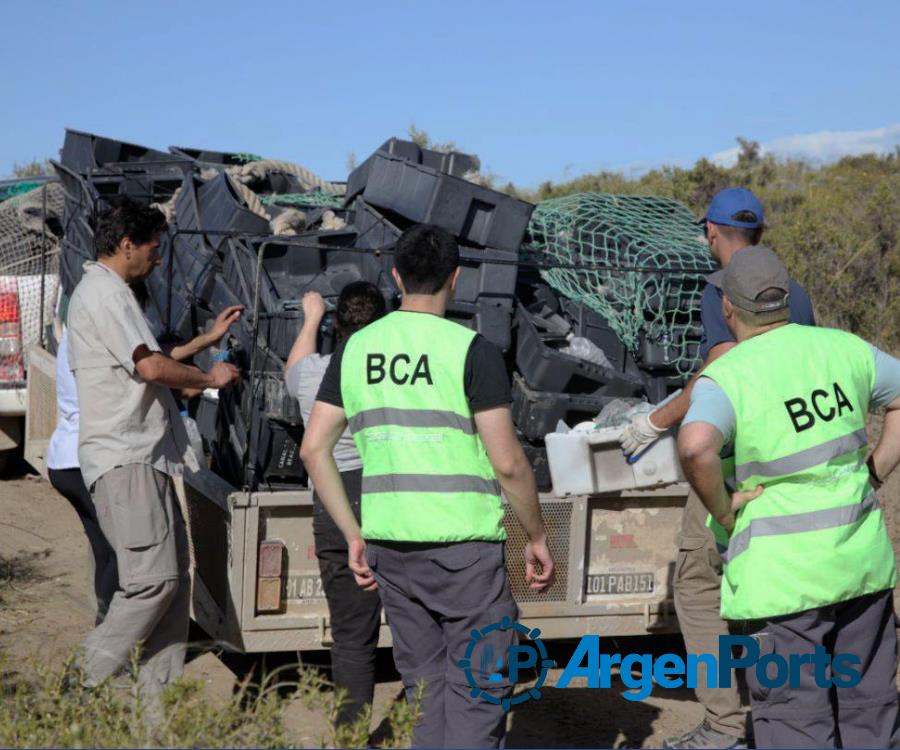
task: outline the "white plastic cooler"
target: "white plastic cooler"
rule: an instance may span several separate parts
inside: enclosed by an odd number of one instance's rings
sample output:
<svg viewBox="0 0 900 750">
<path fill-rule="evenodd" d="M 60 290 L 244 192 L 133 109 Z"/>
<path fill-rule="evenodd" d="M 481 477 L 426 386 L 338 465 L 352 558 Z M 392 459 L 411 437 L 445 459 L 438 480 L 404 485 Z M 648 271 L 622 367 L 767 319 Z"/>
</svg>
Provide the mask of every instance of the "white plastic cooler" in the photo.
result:
<svg viewBox="0 0 900 750">
<path fill-rule="evenodd" d="M 624 427 L 616 426 L 586 432 L 550 433 L 545 438 L 549 466 L 555 496 L 598 494 L 630 489 L 654 487 L 684 481 L 678 459 L 675 435 L 671 432 L 665 433 L 643 453 L 635 463 L 629 464 L 622 452 L 619 439 Z"/>
</svg>

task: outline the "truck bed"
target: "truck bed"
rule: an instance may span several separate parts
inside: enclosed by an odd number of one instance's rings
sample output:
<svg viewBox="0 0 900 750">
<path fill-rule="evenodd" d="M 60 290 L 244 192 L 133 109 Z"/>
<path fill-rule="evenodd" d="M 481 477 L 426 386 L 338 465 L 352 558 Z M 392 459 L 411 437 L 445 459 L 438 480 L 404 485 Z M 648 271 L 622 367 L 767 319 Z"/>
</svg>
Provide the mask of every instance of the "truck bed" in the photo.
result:
<svg viewBox="0 0 900 750">
<path fill-rule="evenodd" d="M 312 528 L 312 493 L 308 490 L 242 492 L 211 472 L 203 470 L 185 475 L 176 484 L 190 536 L 193 587 L 192 616 L 221 647 L 238 652 L 290 651 L 326 648 L 331 644 L 330 620 L 315 556 Z M 672 586 L 676 553 L 675 539 L 688 489 L 684 483 L 658 489 L 625 491 L 606 495 L 559 497 L 543 493 L 540 499 L 557 568 L 556 582 L 544 594 L 531 591 L 524 583 L 524 533 L 508 506 L 504 522 L 507 530 L 507 564 L 513 594 L 520 607 L 520 621 L 531 627 L 540 627 L 544 639 L 576 638 L 588 632 L 612 637 L 676 631 Z M 46 444 L 55 424 L 55 357 L 37 348 L 29 358 L 29 391 L 26 458 L 43 473 Z M 286 548 L 281 611 L 267 614 L 256 609 L 259 543 L 280 540 Z M 390 630 L 383 621 L 379 645 L 390 646 Z"/>
</svg>

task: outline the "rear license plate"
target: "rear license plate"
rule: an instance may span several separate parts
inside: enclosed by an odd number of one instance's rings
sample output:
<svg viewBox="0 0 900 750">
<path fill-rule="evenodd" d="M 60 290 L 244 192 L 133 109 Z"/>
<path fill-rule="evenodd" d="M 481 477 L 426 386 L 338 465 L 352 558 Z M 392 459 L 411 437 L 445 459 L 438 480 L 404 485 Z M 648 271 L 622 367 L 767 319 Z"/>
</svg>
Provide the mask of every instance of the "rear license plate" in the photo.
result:
<svg viewBox="0 0 900 750">
<path fill-rule="evenodd" d="M 313 575 L 301 575 L 289 576 L 287 580 L 286 593 L 286 598 L 291 600 L 319 599 L 325 597 L 320 576 L 312 574 Z"/>
<path fill-rule="evenodd" d="M 585 595 L 608 595 L 641 594 L 651 593 L 654 591 L 655 577 L 653 573 L 606 573 L 602 574 L 587 574 L 585 580 Z"/>
</svg>

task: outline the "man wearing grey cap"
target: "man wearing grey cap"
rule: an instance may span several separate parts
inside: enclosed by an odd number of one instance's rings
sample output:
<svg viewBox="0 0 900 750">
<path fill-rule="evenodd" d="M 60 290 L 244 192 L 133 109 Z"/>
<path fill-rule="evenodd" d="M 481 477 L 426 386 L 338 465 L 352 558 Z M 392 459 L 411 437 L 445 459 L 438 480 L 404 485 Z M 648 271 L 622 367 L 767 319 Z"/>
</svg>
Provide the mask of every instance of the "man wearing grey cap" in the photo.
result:
<svg viewBox="0 0 900 750">
<path fill-rule="evenodd" d="M 675 607 L 686 650 L 690 654 L 716 653 L 719 637 L 728 633 L 727 625 L 719 615 L 722 568 L 712 535 L 705 525 L 707 513 L 696 494 L 692 492 L 688 495 L 677 540 L 678 551 L 673 580 Z M 764 207 L 754 194 L 745 188 L 733 187 L 718 191 L 702 220 L 711 255 L 726 270 L 733 258 L 759 244 L 764 230 Z M 680 736 L 664 739 L 663 748 L 746 748 L 745 729 L 746 715 L 735 678 L 729 686 L 707 687 L 702 675 L 695 694 L 704 707 L 704 717 L 700 725 Z M 628 455 L 639 455 L 665 431 L 678 425 L 688 411 L 695 376 L 680 394 L 648 414 L 637 415 L 622 435 L 623 451 Z M 703 332 L 699 354 L 707 366 L 731 349 L 736 342 L 724 319 L 722 309 L 722 277 L 725 270 L 720 270 L 708 277 L 701 301 L 700 313 Z M 791 323 L 815 325 L 812 305 L 805 291 L 792 279 L 789 300 Z"/>
<path fill-rule="evenodd" d="M 897 639 L 892 596 L 897 577 L 893 549 L 874 490 L 900 462 L 900 363 L 849 332 L 789 324 L 790 278 L 773 252 L 758 246 L 738 253 L 723 274 L 723 315 L 738 344 L 706 368 L 696 384 L 677 442 L 684 472 L 707 511 L 724 565 L 720 612 L 736 631 L 752 636 L 745 657 L 757 747 L 897 747 Z M 867 458 L 866 414 L 873 406 L 887 409 L 880 441 Z M 736 492 L 726 490 L 721 451 L 732 443 Z"/>
</svg>

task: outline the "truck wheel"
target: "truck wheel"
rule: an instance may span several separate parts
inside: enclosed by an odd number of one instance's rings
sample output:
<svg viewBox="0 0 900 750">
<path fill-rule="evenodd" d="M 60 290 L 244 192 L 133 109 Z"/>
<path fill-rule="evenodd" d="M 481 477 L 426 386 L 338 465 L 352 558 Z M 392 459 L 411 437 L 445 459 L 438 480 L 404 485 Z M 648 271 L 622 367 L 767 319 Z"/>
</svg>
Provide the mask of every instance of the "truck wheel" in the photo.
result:
<svg viewBox="0 0 900 750">
<path fill-rule="evenodd" d="M 208 652 L 214 650 L 215 642 L 195 620 L 191 619 L 189 624 L 188 639 L 185 661 L 187 663 Z"/>
<path fill-rule="evenodd" d="M 27 472 L 28 470 L 24 461 L 24 445 L 19 445 L 10 449 L 0 451 L 0 479 L 10 478 L 14 476 L 19 476 Z"/>
<path fill-rule="evenodd" d="M 24 418 L 17 416 L 8 416 L 0 415 L 0 478 L 5 478 L 21 471 L 24 454 Z"/>
</svg>

